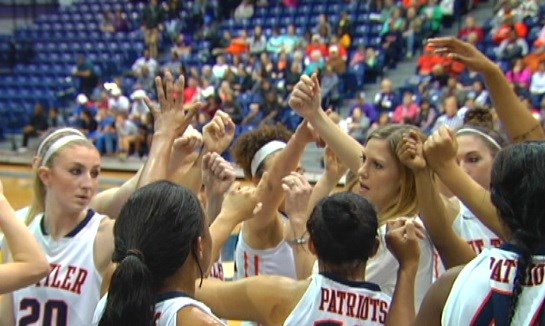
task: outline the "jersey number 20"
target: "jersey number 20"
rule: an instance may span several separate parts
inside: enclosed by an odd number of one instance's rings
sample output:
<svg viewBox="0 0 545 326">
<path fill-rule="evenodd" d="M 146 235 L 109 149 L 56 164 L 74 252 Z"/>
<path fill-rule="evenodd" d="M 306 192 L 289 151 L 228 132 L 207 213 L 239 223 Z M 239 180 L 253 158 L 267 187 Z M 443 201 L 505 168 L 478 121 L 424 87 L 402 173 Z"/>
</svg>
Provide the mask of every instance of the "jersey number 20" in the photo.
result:
<svg viewBox="0 0 545 326">
<path fill-rule="evenodd" d="M 68 307 L 64 301 L 54 300 L 49 300 L 42 305 L 38 300 L 31 298 L 25 298 L 20 303 L 19 309 L 22 311 L 27 310 L 31 313 L 20 319 L 18 325 L 23 326 L 34 324 L 39 321 L 41 316 L 43 321 L 42 325 L 48 325 L 67 326 L 67 315 Z M 56 316 L 56 320 L 53 320 L 54 316 Z M 43 311 L 43 317 L 42 314 L 42 309 Z"/>
</svg>

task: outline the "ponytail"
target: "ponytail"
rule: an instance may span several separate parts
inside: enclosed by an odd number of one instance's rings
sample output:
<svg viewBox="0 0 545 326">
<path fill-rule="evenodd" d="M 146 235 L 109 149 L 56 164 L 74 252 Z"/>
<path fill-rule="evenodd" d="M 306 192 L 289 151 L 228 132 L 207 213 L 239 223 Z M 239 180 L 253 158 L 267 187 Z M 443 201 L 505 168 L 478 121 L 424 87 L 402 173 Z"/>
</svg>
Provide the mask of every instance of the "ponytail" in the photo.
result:
<svg viewBox="0 0 545 326">
<path fill-rule="evenodd" d="M 513 324 L 513 319 L 516 312 L 519 297 L 523 290 L 522 285 L 527 283 L 527 279 L 532 262 L 532 255 L 538 242 L 530 233 L 519 230 L 515 232 L 513 237 L 519 250 L 517 263 L 517 267 L 512 290 L 511 302 L 508 319 L 509 325 Z"/>
<path fill-rule="evenodd" d="M 140 252 L 136 253 L 129 252 L 125 258 L 119 263 L 111 279 L 106 306 L 98 326 L 121 326 L 125 325 L 138 326 L 150 326 L 154 325 L 154 309 L 157 287 L 154 281 L 152 274 L 146 265 Z"/>
</svg>

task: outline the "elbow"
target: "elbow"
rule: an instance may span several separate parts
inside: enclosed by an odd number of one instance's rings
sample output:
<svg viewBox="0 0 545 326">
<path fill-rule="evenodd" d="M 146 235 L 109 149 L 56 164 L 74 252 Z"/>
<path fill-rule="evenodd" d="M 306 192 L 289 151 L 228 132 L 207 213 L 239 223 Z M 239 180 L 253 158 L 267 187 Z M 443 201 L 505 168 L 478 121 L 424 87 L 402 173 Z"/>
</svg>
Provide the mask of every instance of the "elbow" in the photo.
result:
<svg viewBox="0 0 545 326">
<path fill-rule="evenodd" d="M 51 268 L 49 263 L 45 257 L 41 257 L 35 261 L 35 265 L 33 269 L 33 273 L 32 277 L 37 279 L 35 280 L 38 281 L 42 279 L 47 276 L 50 272 Z"/>
</svg>

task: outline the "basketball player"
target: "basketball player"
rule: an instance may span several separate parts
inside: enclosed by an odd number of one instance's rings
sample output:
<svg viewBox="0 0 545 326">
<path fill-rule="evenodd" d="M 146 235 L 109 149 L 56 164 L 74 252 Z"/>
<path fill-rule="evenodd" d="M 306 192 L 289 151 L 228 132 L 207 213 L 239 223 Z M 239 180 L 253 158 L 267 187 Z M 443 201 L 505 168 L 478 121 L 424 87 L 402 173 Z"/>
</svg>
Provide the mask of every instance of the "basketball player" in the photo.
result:
<svg viewBox="0 0 545 326">
<path fill-rule="evenodd" d="M 76 134 L 56 137 L 44 144 L 44 155 L 40 161 L 40 167 L 37 171 L 36 201 L 43 209 L 43 213 L 36 216 L 29 226 L 30 232 L 34 235 L 45 252 L 51 267 L 49 275 L 33 286 L 13 292 L 10 300 L 4 300 L 2 315 L 2 321 L 9 324 L 41 323 L 63 325 L 83 325 L 91 323 L 94 307 L 99 299 L 102 276 L 109 266 L 113 249 L 113 220 L 92 210 L 88 206 L 96 191 L 100 172 L 100 155 L 92 143 L 84 137 Z M 166 92 L 160 77 L 156 80 L 161 107 L 150 106 L 155 118 L 155 131 L 149 159 L 144 165 L 151 173 L 143 173 L 140 183 L 146 184 L 166 176 L 173 140 L 184 132 L 200 104 L 192 105 L 186 115 L 182 108 L 183 98 L 178 101 L 174 100 L 174 92 L 183 93 L 183 78 L 175 86 L 171 75 L 167 73 L 165 78 Z"/>
<path fill-rule="evenodd" d="M 358 175 L 360 187 L 359 194 L 369 200 L 377 208 L 380 226 L 379 231 L 380 244 L 377 254 L 367 263 L 366 276 L 367 280 L 377 283 L 390 296 L 393 292 L 396 284 L 398 265 L 396 260 L 386 248 L 384 239 L 387 221 L 403 218 L 416 219 L 418 211 L 416 197 L 415 182 L 413 172 L 401 164 L 395 153 L 397 147 L 404 133 L 414 130 L 423 138 L 423 134 L 414 127 L 405 125 L 393 125 L 378 129 L 371 133 L 365 147 L 345 133 L 329 119 L 321 107 L 320 86 L 317 78 L 314 74 L 311 78 L 304 75 L 295 87 L 290 100 L 290 106 L 310 123 L 318 134 L 350 170 Z M 418 306 L 432 282 L 433 270 L 433 252 L 431 242 L 427 238 L 421 240 L 421 263 L 417 274 L 416 301 Z"/>
<path fill-rule="evenodd" d="M 243 169 L 245 178 L 257 184 L 265 172 L 269 172 L 269 190 L 260 200 L 263 204 L 261 211 L 255 216 L 250 219 L 240 217 L 247 221 L 243 223 L 235 251 L 235 261 L 236 267 L 235 276 L 236 280 L 255 275 L 280 275 L 297 279 L 293 253 L 289 244 L 284 240 L 287 234 L 291 235 L 286 217 L 279 212 L 284 196 L 281 184 L 282 178 L 298 167 L 299 161 L 307 144 L 313 140 L 313 135 L 307 123 L 303 122 L 293 135 L 283 126 L 266 126 L 250 132 L 240 137 L 233 148 L 233 155 L 236 162 Z"/>
<path fill-rule="evenodd" d="M 474 259 L 464 266 L 450 269 L 432 286 L 425 299 L 415 321 L 405 317 L 403 324 L 456 325 L 534 325 L 543 323 L 543 303 L 545 299 L 545 292 L 543 287 L 545 262 L 543 249 L 545 229 L 543 222 L 545 209 L 543 198 L 545 191 L 545 142 L 527 142 L 510 146 L 498 153 L 493 166 L 491 180 L 491 201 L 497 209 L 505 234 L 509 236 L 508 241 L 499 248 L 486 248 Z M 411 295 L 394 297 L 395 305 L 410 305 L 413 299 Z"/>
<path fill-rule="evenodd" d="M 0 180 L 0 229 L 6 236 L 5 240 L 8 242 L 14 262 L 0 265 L 0 294 L 5 293 L 33 284 L 46 276 L 49 271 L 49 265 L 43 252 L 33 235 L 28 231 L 23 223 L 17 219 L 14 210 L 4 195 L 2 182 Z"/>
<path fill-rule="evenodd" d="M 228 319 L 239 319 L 252 320 L 267 325 L 377 325 L 384 324 L 390 303 L 390 297 L 382 291 L 378 285 L 366 281 L 365 271 L 367 259 L 375 254 L 379 245 L 377 230 L 378 226 L 377 214 L 371 203 L 359 195 L 350 193 L 337 193 L 320 201 L 313 211 L 307 225 L 309 237 L 309 247 L 319 260 L 320 272 L 305 280 L 296 281 L 289 278 L 277 276 L 258 276 L 232 282 L 219 282 L 206 279 L 201 289 L 197 289 L 197 297 L 209 306 L 218 315 Z M 405 246 L 401 246 L 406 252 L 398 257 L 407 261 L 400 261 L 402 266 L 416 270 L 418 263 L 419 245 L 415 237 L 417 232 L 413 224 L 411 237 L 412 241 Z"/>
</svg>

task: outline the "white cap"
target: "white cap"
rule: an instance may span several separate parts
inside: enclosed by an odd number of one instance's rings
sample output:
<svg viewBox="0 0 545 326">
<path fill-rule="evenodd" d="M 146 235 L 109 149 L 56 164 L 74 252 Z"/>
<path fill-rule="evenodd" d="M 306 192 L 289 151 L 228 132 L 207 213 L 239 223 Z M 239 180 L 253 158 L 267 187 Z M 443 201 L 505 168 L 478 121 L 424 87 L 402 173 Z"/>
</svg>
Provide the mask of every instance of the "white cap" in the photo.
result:
<svg viewBox="0 0 545 326">
<path fill-rule="evenodd" d="M 146 98 L 146 92 L 143 90 L 135 90 L 130 96 L 131 100 L 140 100 Z"/>
<path fill-rule="evenodd" d="M 119 96 L 121 95 L 121 91 L 118 87 L 114 87 L 116 88 L 113 88 L 110 92 L 112 96 Z"/>
<path fill-rule="evenodd" d="M 79 94 L 76 99 L 77 103 L 81 105 L 85 105 L 88 101 L 88 100 L 87 96 L 83 94 Z"/>
</svg>

